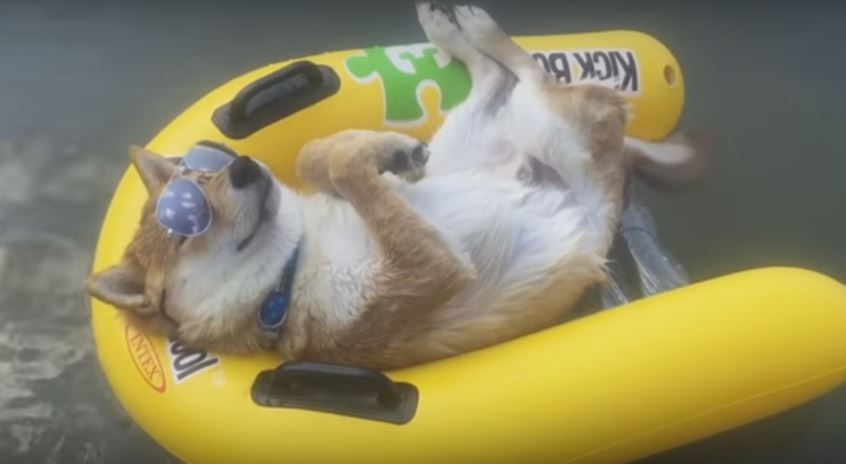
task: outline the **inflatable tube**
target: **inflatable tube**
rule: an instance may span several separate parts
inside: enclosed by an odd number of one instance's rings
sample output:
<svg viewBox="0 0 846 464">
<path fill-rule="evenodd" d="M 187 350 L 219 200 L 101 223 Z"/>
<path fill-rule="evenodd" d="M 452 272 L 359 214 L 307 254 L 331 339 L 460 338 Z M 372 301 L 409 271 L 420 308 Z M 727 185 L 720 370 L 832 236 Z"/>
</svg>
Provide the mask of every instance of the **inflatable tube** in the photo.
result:
<svg viewBox="0 0 846 464">
<path fill-rule="evenodd" d="M 405 408 L 395 416 L 366 418 L 330 407 L 287 407 L 263 397 L 260 389 L 283 376 L 265 373 L 280 363 L 274 356 L 234 357 L 192 350 L 176 342 L 149 336 L 128 325 L 120 312 L 98 301 L 92 301 L 92 322 L 99 360 L 112 389 L 128 412 L 151 436 L 179 458 L 193 462 L 619 462 L 633 460 L 779 412 L 832 389 L 846 377 L 846 286 L 810 271 L 776 268 L 740 273 L 665 293 L 483 350 L 378 377 L 373 373 L 323 372 L 342 386 L 348 375 L 386 388 L 387 394 L 407 392 L 396 401 L 376 401 L 377 407 Z M 217 140 L 267 163 L 283 181 L 294 183 L 293 158 L 304 141 L 350 127 L 398 129 L 423 139 L 430 136 L 447 110 L 465 96 L 469 81 L 461 64 L 442 59 L 426 44 L 331 53 L 307 58 L 315 65 L 280 63 L 241 76 L 208 94 L 164 129 L 148 146 L 161 153 L 178 154 L 200 139 Z M 616 85 L 629 97 L 636 115 L 628 133 L 647 139 L 663 138 L 676 124 L 684 100 L 681 73 L 671 54 L 655 40 L 639 33 L 613 32 L 572 36 L 528 37 L 518 41 L 564 80 L 584 76 Z M 135 171 L 130 169 L 120 182 L 104 222 L 93 267 L 98 270 L 118 262 L 135 229 L 146 194 Z"/>
</svg>

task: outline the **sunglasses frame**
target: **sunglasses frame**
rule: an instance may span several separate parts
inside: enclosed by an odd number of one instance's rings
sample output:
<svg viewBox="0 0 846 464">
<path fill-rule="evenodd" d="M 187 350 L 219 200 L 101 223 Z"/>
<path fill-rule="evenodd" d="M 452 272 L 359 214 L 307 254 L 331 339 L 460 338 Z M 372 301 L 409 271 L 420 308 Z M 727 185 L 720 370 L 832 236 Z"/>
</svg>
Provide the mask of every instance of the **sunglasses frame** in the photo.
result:
<svg viewBox="0 0 846 464">
<path fill-rule="evenodd" d="M 179 158 L 177 168 L 162 190 L 157 200 L 155 211 L 156 219 L 160 226 L 167 230 L 168 236 L 195 237 L 206 233 L 209 229 L 213 221 L 213 211 L 206 195 L 202 188 L 198 182 L 185 176 L 187 172 L 199 172 L 203 174 L 218 174 L 228 168 L 235 160 L 237 156 L 233 153 L 217 147 L 204 144 L 197 144 L 185 155 Z M 164 195 L 173 184 L 176 179 L 192 184 L 200 195 L 207 211 L 208 220 L 202 230 L 195 233 L 185 234 L 175 230 L 162 223 L 159 212 Z M 230 158 L 216 169 L 208 169 L 200 167 L 191 168 L 189 165 L 192 152 L 198 149 L 205 151 L 212 151 L 225 154 Z"/>
</svg>

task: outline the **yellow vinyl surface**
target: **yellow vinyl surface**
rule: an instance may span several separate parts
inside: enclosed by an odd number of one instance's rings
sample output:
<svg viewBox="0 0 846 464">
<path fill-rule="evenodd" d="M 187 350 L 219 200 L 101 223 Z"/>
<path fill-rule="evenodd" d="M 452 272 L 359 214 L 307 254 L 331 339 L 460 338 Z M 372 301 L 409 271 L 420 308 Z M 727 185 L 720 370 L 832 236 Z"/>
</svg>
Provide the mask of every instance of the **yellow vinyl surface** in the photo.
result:
<svg viewBox="0 0 846 464">
<path fill-rule="evenodd" d="M 98 301 L 92 301 L 92 322 L 99 360 L 112 389 L 128 412 L 153 438 L 181 459 L 199 463 L 263 462 L 310 463 L 396 462 L 409 463 L 456 462 L 552 463 L 630 461 L 771 415 L 820 395 L 840 384 L 846 374 L 846 287 L 820 274 L 789 268 L 769 268 L 730 275 L 603 312 L 500 345 L 431 364 L 389 373 L 390 378 L 414 384 L 421 394 L 417 414 L 407 425 L 397 425 L 304 410 L 262 408 L 253 403 L 249 390 L 257 374 L 280 363 L 274 356 L 237 357 L 194 351 L 128 327 L 121 313 Z M 342 81 L 339 93 L 241 140 L 229 140 L 211 122 L 211 114 L 249 83 L 287 64 L 269 65 L 235 79 L 208 94 L 172 122 L 148 146 L 162 154 L 179 154 L 202 138 L 222 142 L 269 165 L 282 181 L 296 185 L 293 173 L 294 156 L 305 141 L 350 127 L 400 130 L 426 140 L 444 117 L 437 83 L 421 81 L 416 93 L 424 117 L 412 122 L 388 120 L 385 85 L 380 76 L 354 77 L 346 65 L 366 52 L 356 49 L 306 58 L 333 67 Z M 569 59 L 570 73 L 579 75 L 578 60 L 562 52 L 629 51 L 637 58 L 638 93 L 628 96 L 635 115 L 628 134 L 647 139 L 661 139 L 675 127 L 683 105 L 683 81 L 677 62 L 666 48 L 646 35 L 629 31 L 565 36 L 530 37 L 517 39 L 524 48 L 558 60 Z M 118 262 L 135 229 L 146 194 L 135 171 L 130 168 L 120 182 L 105 219 L 93 266 L 96 271 Z M 414 56 L 425 44 L 388 49 L 395 56 Z"/>
</svg>

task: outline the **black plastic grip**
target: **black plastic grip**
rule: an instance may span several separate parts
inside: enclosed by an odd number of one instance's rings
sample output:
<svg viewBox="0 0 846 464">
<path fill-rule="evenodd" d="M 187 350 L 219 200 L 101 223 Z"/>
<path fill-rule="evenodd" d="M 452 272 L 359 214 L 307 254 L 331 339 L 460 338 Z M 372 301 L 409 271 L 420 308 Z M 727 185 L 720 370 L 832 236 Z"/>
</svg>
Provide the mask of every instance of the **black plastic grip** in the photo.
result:
<svg viewBox="0 0 846 464">
<path fill-rule="evenodd" d="M 252 397 L 255 403 L 267 407 L 294 408 L 313 410 L 400 424 L 406 423 L 412 419 L 416 411 L 419 396 L 416 388 L 411 384 L 394 382 L 381 372 L 363 368 L 308 362 L 295 362 L 281 365 L 274 370 L 263 371 L 257 376 L 252 389 Z"/>
<path fill-rule="evenodd" d="M 231 139 L 242 139 L 271 124 L 312 105 L 336 93 L 340 87 L 340 79 L 332 68 L 307 61 L 298 61 L 265 76 L 247 85 L 229 102 L 215 110 L 212 120 L 221 132 Z"/>
</svg>

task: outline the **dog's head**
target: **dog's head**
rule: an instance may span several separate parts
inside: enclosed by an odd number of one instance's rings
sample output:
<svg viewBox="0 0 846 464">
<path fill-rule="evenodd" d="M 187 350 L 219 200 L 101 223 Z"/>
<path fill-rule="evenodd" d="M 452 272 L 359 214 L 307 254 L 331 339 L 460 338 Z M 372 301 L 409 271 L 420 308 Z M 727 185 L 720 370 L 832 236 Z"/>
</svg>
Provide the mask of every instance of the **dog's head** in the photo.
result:
<svg viewBox="0 0 846 464">
<path fill-rule="evenodd" d="M 297 210 L 292 211 L 291 194 L 276 181 L 265 167 L 250 158 L 238 155 L 221 146 L 214 146 L 233 158 L 229 164 L 217 172 L 193 172 L 180 167 L 178 163 L 142 148 L 131 147 L 130 156 L 149 194 L 143 209 L 140 225 L 121 262 L 89 277 L 85 286 L 90 295 L 127 312 L 136 322 L 160 333 L 168 332 L 191 344 L 228 351 L 249 351 L 258 348 L 260 340 L 255 311 L 278 278 L 287 254 L 292 253 L 301 229 Z M 208 207 L 210 222 L 206 230 L 198 235 L 187 237 L 166 229 L 158 218 L 156 208 L 161 195 L 169 193 L 175 178 L 187 180 L 198 187 Z"/>
</svg>

